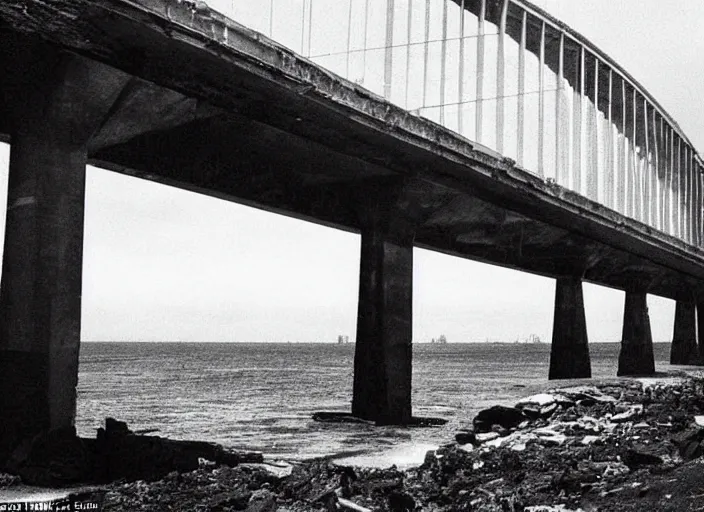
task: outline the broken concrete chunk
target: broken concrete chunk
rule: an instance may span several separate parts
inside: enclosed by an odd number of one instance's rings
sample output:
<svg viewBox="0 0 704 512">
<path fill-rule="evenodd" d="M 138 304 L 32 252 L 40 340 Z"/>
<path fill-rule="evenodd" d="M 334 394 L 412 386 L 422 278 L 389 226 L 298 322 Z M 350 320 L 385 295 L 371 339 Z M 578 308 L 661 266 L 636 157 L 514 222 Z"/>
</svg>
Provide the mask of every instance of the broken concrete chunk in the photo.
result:
<svg viewBox="0 0 704 512">
<path fill-rule="evenodd" d="M 494 432 L 488 432 L 486 433 L 479 433 L 475 435 L 476 441 L 481 444 L 498 438 L 500 437 L 498 433 Z"/>
<path fill-rule="evenodd" d="M 643 409 L 642 405 L 640 406 L 636 406 L 630 407 L 627 411 L 616 414 L 610 418 L 610 421 L 614 423 L 622 423 L 632 421 L 636 418 L 641 414 Z"/>
</svg>

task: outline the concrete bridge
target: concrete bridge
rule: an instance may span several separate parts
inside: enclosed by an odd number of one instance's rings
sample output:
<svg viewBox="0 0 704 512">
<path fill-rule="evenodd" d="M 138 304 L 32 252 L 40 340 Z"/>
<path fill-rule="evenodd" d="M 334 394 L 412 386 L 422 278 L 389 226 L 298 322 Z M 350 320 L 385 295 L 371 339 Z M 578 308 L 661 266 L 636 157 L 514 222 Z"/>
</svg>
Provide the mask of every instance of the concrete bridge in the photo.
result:
<svg viewBox="0 0 704 512">
<path fill-rule="evenodd" d="M 626 291 L 619 374 L 649 374 L 654 366 L 646 293 L 677 300 L 672 363 L 698 364 L 696 309 L 704 304 L 702 241 L 702 160 L 679 127 L 640 84 L 584 38 L 534 6 L 518 0 L 337 0 L 341 8 L 323 11 L 347 19 L 332 35 L 316 9 L 327 0 L 292 0 L 301 10 L 277 18 L 273 3 L 234 2 L 227 14 L 283 41 L 306 58 L 195 0 L 6 0 L 0 4 L 0 135 L 11 144 L 7 221 L 0 302 L 0 412 L 0 461 L 21 441 L 43 430 L 73 425 L 79 353 L 85 168 L 88 164 L 362 234 L 353 414 L 383 423 L 411 422 L 412 247 L 419 247 L 557 278 L 550 378 L 588 377 L 591 373 L 581 285 L 584 280 Z"/>
</svg>

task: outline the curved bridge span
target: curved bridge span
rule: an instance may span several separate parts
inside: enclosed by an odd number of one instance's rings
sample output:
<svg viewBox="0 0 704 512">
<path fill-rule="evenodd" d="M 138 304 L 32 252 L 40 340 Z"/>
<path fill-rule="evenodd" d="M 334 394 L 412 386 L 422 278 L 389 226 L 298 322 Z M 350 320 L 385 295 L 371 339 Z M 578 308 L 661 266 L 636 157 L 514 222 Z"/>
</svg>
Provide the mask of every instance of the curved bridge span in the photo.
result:
<svg viewBox="0 0 704 512">
<path fill-rule="evenodd" d="M 368 0 L 294 0 L 284 7 L 268 1 L 256 6 L 241 0 L 216 1 L 211 4 L 234 19 L 269 36 L 324 67 L 380 95 L 396 105 L 442 125 L 515 161 L 520 167 L 645 224 L 694 245 L 701 245 L 702 159 L 678 125 L 636 79 L 584 37 L 531 3 L 514 0 L 388 0 L 379 3 Z"/>
<path fill-rule="evenodd" d="M 0 462 L 24 437 L 73 423 L 80 329 L 84 191 L 86 163 L 361 234 L 360 288 L 352 413 L 384 423 L 411 422 L 412 255 L 417 246 L 557 278 L 550 378 L 589 377 L 590 368 L 582 289 L 583 280 L 626 290 L 620 374 L 653 374 L 654 366 L 646 293 L 677 299 L 672 363 L 700 364 L 695 309 L 704 310 L 704 260 L 702 256 L 702 161 L 676 123 L 640 85 L 606 55 L 563 24 L 526 2 L 482 0 L 338 0 L 302 0 L 213 4 L 187 0 L 7 0 L 0 4 L 0 134 L 12 145 L 0 308 L 0 371 L 4 376 L 0 407 L 8 420 L 0 434 Z"/>
</svg>

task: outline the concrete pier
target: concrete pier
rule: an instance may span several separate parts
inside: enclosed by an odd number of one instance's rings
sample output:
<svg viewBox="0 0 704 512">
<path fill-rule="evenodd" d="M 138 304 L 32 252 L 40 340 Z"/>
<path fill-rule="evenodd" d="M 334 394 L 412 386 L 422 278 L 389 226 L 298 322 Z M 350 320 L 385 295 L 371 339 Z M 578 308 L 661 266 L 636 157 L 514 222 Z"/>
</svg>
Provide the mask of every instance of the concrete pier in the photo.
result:
<svg viewBox="0 0 704 512">
<path fill-rule="evenodd" d="M 386 424 L 407 424 L 411 418 L 412 332 L 412 294 L 413 248 L 410 241 L 393 240 L 378 230 L 372 230 L 362 233 L 357 338 L 355 351 L 352 413 L 356 416 Z"/>
<path fill-rule="evenodd" d="M 655 369 L 652 336 L 647 303 L 647 292 L 643 289 L 626 291 L 624 307 L 623 327 L 617 375 L 651 375 L 655 373 Z"/>
<path fill-rule="evenodd" d="M 412 373 L 412 322 L 413 238 L 418 220 L 422 215 L 423 207 L 416 202 L 417 192 L 423 189 L 423 183 L 392 179 L 351 191 L 360 206 L 358 215 L 362 226 L 361 241 L 358 314 L 354 367 L 352 414 L 382 424 L 408 424 L 412 417 L 411 397 Z"/>
<path fill-rule="evenodd" d="M 677 300 L 676 305 L 670 363 L 678 365 L 694 365 L 699 363 L 699 352 L 697 344 L 697 335 L 695 305 L 694 301 L 682 300 Z"/>
<path fill-rule="evenodd" d="M 549 374 L 549 379 L 591 378 L 591 371 L 581 278 L 572 276 L 556 278 L 555 308 Z"/>
<path fill-rule="evenodd" d="M 42 431 L 74 425 L 80 334 L 85 175 L 87 158 L 87 142 L 124 83 L 123 75 L 104 66 L 69 55 L 34 46 L 22 48 L 21 57 L 33 63 L 17 83 L 19 99 L 15 97 L 11 114 L 13 127 L 10 160 L 7 214 L 0 302 L 0 409 L 2 416 L 0 431 L 0 465 L 18 444 Z"/>
</svg>

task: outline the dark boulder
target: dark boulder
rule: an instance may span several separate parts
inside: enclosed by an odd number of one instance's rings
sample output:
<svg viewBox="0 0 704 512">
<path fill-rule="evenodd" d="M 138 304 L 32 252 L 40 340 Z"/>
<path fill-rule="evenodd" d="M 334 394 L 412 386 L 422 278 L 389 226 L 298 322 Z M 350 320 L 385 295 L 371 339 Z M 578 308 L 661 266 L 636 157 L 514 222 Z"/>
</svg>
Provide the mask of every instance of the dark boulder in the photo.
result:
<svg viewBox="0 0 704 512">
<path fill-rule="evenodd" d="M 527 419 L 526 415 L 519 409 L 513 407 L 509 407 L 497 405 L 481 411 L 473 420 L 474 431 L 483 433 L 492 431 L 493 425 L 498 425 L 506 429 L 514 428 Z"/>
<path fill-rule="evenodd" d="M 92 453 L 88 443 L 76 436 L 75 428 L 63 428 L 46 432 L 38 435 L 34 438 L 29 446 L 28 453 L 17 462 L 16 471 L 24 483 L 45 486 L 61 486 L 78 483 L 87 479 L 92 469 Z"/>
<path fill-rule="evenodd" d="M 409 494 L 402 492 L 393 492 L 389 495 L 388 502 L 390 512 L 413 512 L 416 507 L 415 500 Z"/>
<path fill-rule="evenodd" d="M 680 456 L 686 461 L 696 459 L 704 454 L 704 447 L 701 445 L 704 440 L 704 429 L 690 429 L 678 435 L 671 440 L 678 448 Z"/>
<path fill-rule="evenodd" d="M 476 437 L 474 432 L 467 430 L 462 430 L 455 435 L 455 439 L 457 443 L 461 445 L 470 444 L 476 444 Z"/>
<path fill-rule="evenodd" d="M 623 463 L 632 470 L 643 466 L 663 464 L 663 461 L 661 457 L 651 454 L 630 449 L 628 449 L 621 457 Z"/>
</svg>

